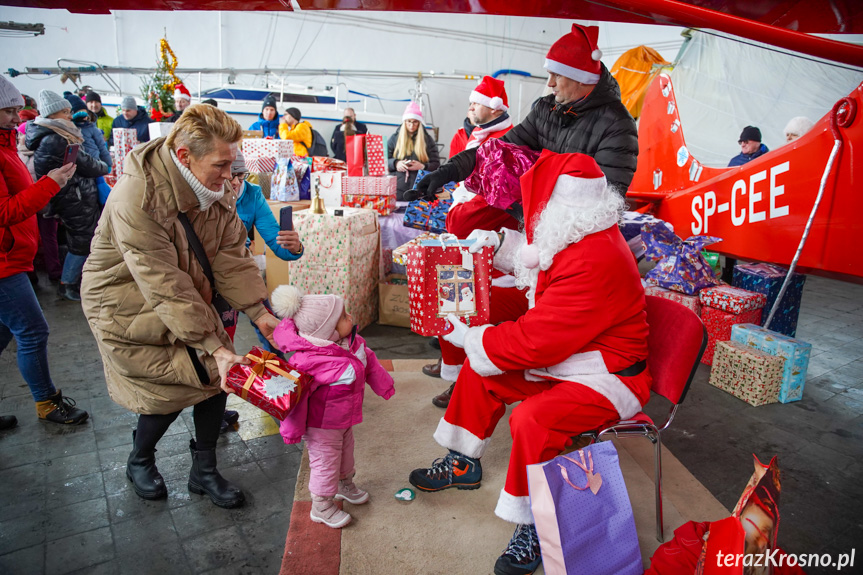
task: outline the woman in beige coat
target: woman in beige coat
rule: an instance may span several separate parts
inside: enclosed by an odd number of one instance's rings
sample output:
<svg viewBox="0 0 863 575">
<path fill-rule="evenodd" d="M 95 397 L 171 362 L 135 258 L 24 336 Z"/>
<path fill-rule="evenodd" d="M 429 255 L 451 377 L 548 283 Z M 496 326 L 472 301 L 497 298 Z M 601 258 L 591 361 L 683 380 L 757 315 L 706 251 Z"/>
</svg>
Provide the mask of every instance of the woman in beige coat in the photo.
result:
<svg viewBox="0 0 863 575">
<path fill-rule="evenodd" d="M 205 104 L 187 108 L 170 135 L 137 147 L 126 157 L 123 175 L 109 197 L 92 242 L 91 252 L 84 269 L 81 291 L 83 308 L 101 353 L 108 390 L 113 401 L 139 414 L 133 449 L 128 459 L 127 475 L 139 496 L 148 499 L 166 498 L 167 490 L 155 464 L 155 446 L 182 409 L 194 405 L 195 438 L 190 443 L 193 462 L 188 485 L 191 492 L 208 495 L 216 505 L 229 508 L 243 504 L 243 492 L 223 478 L 216 469 L 215 449 L 227 397 L 226 374 L 233 364 L 249 362 L 234 353 L 233 345 L 213 304 L 214 287 L 234 309 L 244 312 L 269 339 L 278 322 L 261 303 L 268 295 L 256 264 L 245 246 L 246 229 L 236 214 L 236 196 L 226 183 L 242 132 L 241 127 L 222 110 Z M 216 285 L 211 286 L 192 248 L 179 218 L 185 214 L 206 253 Z"/>
</svg>

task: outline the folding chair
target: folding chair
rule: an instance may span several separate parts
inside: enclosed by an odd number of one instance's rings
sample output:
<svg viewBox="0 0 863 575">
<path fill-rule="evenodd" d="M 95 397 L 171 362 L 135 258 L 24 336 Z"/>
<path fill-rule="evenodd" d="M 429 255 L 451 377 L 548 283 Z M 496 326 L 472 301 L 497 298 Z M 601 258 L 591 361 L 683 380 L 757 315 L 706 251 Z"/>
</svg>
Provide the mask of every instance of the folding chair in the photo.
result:
<svg viewBox="0 0 863 575">
<path fill-rule="evenodd" d="M 654 444 L 655 458 L 655 485 L 657 538 L 661 543 L 664 539 L 661 479 L 661 432 L 669 427 L 689 388 L 707 343 L 707 332 L 699 317 L 689 309 L 679 303 L 654 296 L 646 296 L 647 320 L 649 327 L 647 364 L 653 379 L 652 391 L 670 401 L 672 406 L 664 423 L 656 425 L 646 413 L 640 412 L 631 419 L 617 421 L 582 435 L 591 439 L 591 443 L 604 440 L 609 433 L 617 437 L 644 436 Z"/>
</svg>

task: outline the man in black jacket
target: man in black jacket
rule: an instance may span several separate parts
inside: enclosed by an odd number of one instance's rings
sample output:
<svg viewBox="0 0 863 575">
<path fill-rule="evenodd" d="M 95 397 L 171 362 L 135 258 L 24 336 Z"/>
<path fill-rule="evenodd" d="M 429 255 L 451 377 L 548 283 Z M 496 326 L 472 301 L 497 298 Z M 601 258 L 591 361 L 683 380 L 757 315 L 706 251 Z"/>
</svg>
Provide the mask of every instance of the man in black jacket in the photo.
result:
<svg viewBox="0 0 863 575">
<path fill-rule="evenodd" d="M 592 156 L 599 165 L 607 179 L 623 195 L 634 176 L 638 151 L 638 143 L 636 123 L 620 100 L 620 87 L 600 59 L 603 54 L 597 49 L 598 27 L 573 24 L 572 31 L 553 44 L 547 55 L 544 66 L 549 72 L 548 86 L 553 93 L 539 99 L 524 121 L 513 127 L 501 140 L 538 150 L 547 149 L 557 153 L 582 153 Z M 476 149 L 470 149 L 457 154 L 438 170 L 425 177 L 417 186 L 419 195 L 428 197 L 449 181 L 461 181 L 468 177 L 475 167 Z"/>
<path fill-rule="evenodd" d="M 346 135 L 360 135 L 369 133 L 366 124 L 356 121 L 356 114 L 353 108 L 346 108 L 344 112 L 343 122 L 335 127 L 331 138 L 330 145 L 335 158 L 344 161 L 346 160 Z"/>
</svg>

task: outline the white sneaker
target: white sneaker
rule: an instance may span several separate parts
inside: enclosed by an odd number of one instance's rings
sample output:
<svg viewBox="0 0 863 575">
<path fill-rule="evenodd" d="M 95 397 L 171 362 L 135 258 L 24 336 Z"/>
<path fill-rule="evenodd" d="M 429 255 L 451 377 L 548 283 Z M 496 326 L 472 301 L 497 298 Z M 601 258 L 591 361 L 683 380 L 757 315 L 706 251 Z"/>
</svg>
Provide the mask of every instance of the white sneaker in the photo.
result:
<svg viewBox="0 0 863 575">
<path fill-rule="evenodd" d="M 339 490 L 335 497 L 336 500 L 344 500 L 356 505 L 363 504 L 369 501 L 369 493 L 361 489 L 354 484 L 352 480 L 353 475 L 339 481 Z"/>
<path fill-rule="evenodd" d="M 350 514 L 340 509 L 335 505 L 333 497 L 323 497 L 312 495 L 312 505 L 310 513 L 310 517 L 313 522 L 324 524 L 332 528 L 342 528 L 351 522 L 352 518 Z"/>
</svg>

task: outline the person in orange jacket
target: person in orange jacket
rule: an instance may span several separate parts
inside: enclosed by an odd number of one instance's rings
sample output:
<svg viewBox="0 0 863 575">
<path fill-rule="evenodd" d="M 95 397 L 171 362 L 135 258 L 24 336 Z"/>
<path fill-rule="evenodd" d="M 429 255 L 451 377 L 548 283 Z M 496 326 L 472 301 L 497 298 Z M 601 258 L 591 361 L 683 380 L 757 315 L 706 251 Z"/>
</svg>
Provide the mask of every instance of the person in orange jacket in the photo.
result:
<svg viewBox="0 0 863 575">
<path fill-rule="evenodd" d="M 294 144 L 294 155 L 302 157 L 307 157 L 313 141 L 312 130 L 312 126 L 308 121 L 302 120 L 302 116 L 300 110 L 294 107 L 287 109 L 285 114 L 281 118 L 279 128 L 279 138 L 285 140 L 293 140 Z"/>
</svg>

